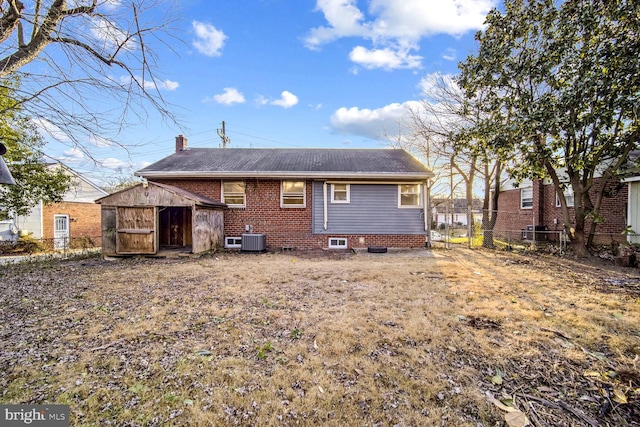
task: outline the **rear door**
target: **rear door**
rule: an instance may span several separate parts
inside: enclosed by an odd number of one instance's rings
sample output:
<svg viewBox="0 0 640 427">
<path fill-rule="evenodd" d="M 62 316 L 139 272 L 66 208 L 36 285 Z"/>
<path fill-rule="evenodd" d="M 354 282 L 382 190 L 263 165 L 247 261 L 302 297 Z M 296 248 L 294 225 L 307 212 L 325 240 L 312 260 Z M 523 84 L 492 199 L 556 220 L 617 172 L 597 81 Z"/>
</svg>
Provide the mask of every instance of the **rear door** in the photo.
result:
<svg viewBox="0 0 640 427">
<path fill-rule="evenodd" d="M 54 250 L 61 250 L 65 249 L 69 247 L 69 239 L 70 235 L 69 228 L 69 215 L 54 215 Z"/>
</svg>

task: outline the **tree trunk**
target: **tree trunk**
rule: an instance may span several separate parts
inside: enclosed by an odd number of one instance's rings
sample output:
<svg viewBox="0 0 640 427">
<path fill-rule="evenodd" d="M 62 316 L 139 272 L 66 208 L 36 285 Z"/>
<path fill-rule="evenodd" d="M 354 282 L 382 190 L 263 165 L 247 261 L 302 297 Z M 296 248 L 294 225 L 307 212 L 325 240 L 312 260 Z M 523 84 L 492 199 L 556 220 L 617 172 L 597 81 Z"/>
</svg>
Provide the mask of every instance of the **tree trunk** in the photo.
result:
<svg viewBox="0 0 640 427">
<path fill-rule="evenodd" d="M 498 216 L 498 204 L 500 189 L 500 180 L 502 165 L 500 161 L 496 159 L 495 173 L 493 179 L 488 172 L 488 163 L 485 167 L 485 196 L 483 204 L 483 247 L 492 248 L 494 247 L 494 232 L 493 232 Z M 492 203 L 490 203 L 490 189 L 492 179 L 494 180 L 494 187 Z M 492 209 L 489 210 L 490 205 Z"/>
</svg>

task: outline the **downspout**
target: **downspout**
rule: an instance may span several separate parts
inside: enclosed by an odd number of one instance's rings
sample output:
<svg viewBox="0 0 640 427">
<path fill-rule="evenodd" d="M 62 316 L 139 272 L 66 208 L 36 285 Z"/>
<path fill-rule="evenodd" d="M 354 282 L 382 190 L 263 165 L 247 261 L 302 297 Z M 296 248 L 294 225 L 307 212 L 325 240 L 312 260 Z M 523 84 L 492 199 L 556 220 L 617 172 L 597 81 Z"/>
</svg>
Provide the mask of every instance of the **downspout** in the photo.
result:
<svg viewBox="0 0 640 427">
<path fill-rule="evenodd" d="M 323 183 L 323 227 L 325 231 L 328 229 L 328 214 L 327 195 L 328 194 L 327 187 L 327 183 L 325 180 Z"/>
<path fill-rule="evenodd" d="M 430 210 L 430 200 L 429 187 L 426 180 L 423 184 L 423 212 L 424 228 L 427 234 L 427 238 L 425 243 L 427 247 L 431 247 L 430 226 L 431 223 L 430 218 L 431 213 Z"/>
<path fill-rule="evenodd" d="M 428 209 L 428 204 L 429 200 L 428 189 L 426 183 L 422 184 L 423 189 L 422 194 L 423 192 L 423 215 L 424 229 L 425 231 L 429 231 Z"/>
</svg>

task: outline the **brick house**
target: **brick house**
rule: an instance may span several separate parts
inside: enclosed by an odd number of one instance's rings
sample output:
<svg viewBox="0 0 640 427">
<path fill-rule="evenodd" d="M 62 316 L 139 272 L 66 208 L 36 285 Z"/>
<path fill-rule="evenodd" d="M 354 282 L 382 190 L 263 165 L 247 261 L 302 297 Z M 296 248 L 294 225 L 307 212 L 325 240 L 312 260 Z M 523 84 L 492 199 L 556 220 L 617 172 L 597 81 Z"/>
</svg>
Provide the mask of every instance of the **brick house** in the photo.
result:
<svg viewBox="0 0 640 427">
<path fill-rule="evenodd" d="M 29 215 L 16 217 L 9 232 L 14 236 L 2 236 L 6 239 L 16 239 L 18 235 L 28 235 L 52 244 L 55 249 L 61 249 L 66 247 L 99 245 L 101 233 L 100 216 L 100 207 L 95 204 L 95 200 L 108 194 L 89 180 L 66 166 L 59 163 L 47 165 L 51 168 L 62 168 L 70 177 L 72 183 L 71 187 L 64 195 L 61 203 L 47 204 L 41 202 L 34 206 Z"/>
<path fill-rule="evenodd" d="M 394 149 L 269 149 L 189 148 L 185 137 L 181 135 L 176 138 L 175 153 L 135 173 L 149 181 L 181 189 L 208 199 L 224 203 L 224 246 L 228 248 L 242 248 L 243 237 L 263 236 L 269 249 L 365 248 L 371 246 L 398 247 L 424 247 L 428 226 L 426 181 L 434 175 L 425 166 L 404 150 Z"/>
<path fill-rule="evenodd" d="M 564 228 L 562 213 L 560 205 L 553 183 L 548 179 L 542 180 L 524 181 L 516 188 L 514 183 L 509 182 L 505 185 L 506 189 L 500 192 L 498 204 L 499 212 L 494 231 L 499 235 L 503 235 L 513 240 L 550 240 L 557 241 Z M 617 240 L 625 240 L 622 232 L 627 226 L 630 213 L 628 203 L 631 187 L 624 181 L 609 181 L 606 185 L 604 196 L 599 214 L 605 220 L 597 225 L 594 243 L 610 243 L 612 239 Z M 564 194 L 569 207 L 569 217 L 574 218 L 573 201 L 573 193 L 569 187 Z M 596 178 L 590 194 L 594 201 L 596 193 L 603 183 L 602 178 Z M 585 230 L 589 230 L 592 220 L 586 219 Z"/>
</svg>

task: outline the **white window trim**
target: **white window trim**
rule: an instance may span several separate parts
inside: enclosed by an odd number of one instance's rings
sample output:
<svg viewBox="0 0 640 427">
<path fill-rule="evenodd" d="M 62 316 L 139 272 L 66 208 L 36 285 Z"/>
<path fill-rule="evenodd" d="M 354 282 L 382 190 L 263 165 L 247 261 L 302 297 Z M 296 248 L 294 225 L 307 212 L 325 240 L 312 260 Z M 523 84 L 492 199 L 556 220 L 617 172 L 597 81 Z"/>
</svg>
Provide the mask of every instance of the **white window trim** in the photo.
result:
<svg viewBox="0 0 640 427">
<path fill-rule="evenodd" d="M 520 208 L 523 209 L 533 209 L 533 187 L 525 187 L 520 189 Z M 530 190 L 531 192 L 531 198 L 530 196 L 531 202 L 531 206 L 524 206 L 524 199 L 523 195 L 525 190 Z"/>
<path fill-rule="evenodd" d="M 345 236 L 345 238 L 337 237 L 329 237 L 328 242 L 328 248 L 331 249 L 347 249 L 348 247 L 348 240 Z M 341 244 L 340 241 L 344 241 Z M 334 241 L 334 243 L 331 242 Z"/>
<path fill-rule="evenodd" d="M 238 236 L 225 236 L 224 245 L 225 248 L 230 249 L 241 249 L 241 244 L 242 238 Z M 229 243 L 229 239 L 230 240 L 234 241 L 234 243 Z"/>
<path fill-rule="evenodd" d="M 415 183 L 407 183 L 403 184 L 398 184 L 397 188 L 398 194 L 397 204 L 399 209 L 417 209 L 422 208 L 422 185 Z M 418 205 L 402 205 L 402 185 L 418 185 L 418 193 L 404 193 L 407 194 L 418 194 Z"/>
<path fill-rule="evenodd" d="M 574 196 L 572 188 L 567 188 L 565 189 L 564 190 L 565 200 L 567 200 L 567 207 L 574 207 L 575 203 Z M 561 207 L 559 197 L 556 191 L 556 207 Z M 571 202 L 569 202 L 569 197 L 571 200 Z"/>
<path fill-rule="evenodd" d="M 223 180 L 221 183 L 221 199 L 223 203 L 227 204 L 228 207 L 233 208 L 245 208 L 246 206 L 246 185 L 245 181 L 237 180 Z M 241 182 L 243 185 L 244 190 L 242 194 L 243 199 L 244 203 L 242 204 L 230 204 L 225 202 L 225 198 L 224 185 L 225 182 Z M 232 195 L 238 195 L 241 193 L 237 193 L 233 192 Z"/>
<path fill-rule="evenodd" d="M 346 204 L 350 203 L 350 184 L 339 184 L 333 183 L 335 184 L 331 184 L 331 203 L 334 204 Z M 335 186 L 338 185 L 345 185 L 346 187 L 346 200 L 336 200 L 335 197 Z M 342 192 L 342 190 L 339 191 Z"/>
<path fill-rule="evenodd" d="M 305 180 L 281 180 L 280 197 L 280 204 L 281 208 L 306 208 L 306 184 L 307 184 Z M 303 184 L 302 196 L 303 202 L 302 204 L 290 205 L 284 205 L 284 182 L 302 182 Z"/>
</svg>

